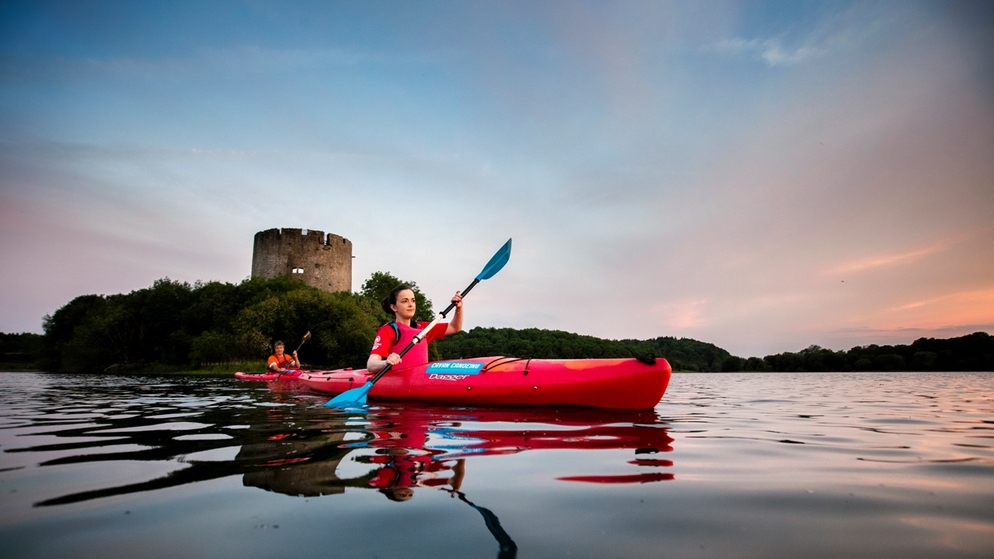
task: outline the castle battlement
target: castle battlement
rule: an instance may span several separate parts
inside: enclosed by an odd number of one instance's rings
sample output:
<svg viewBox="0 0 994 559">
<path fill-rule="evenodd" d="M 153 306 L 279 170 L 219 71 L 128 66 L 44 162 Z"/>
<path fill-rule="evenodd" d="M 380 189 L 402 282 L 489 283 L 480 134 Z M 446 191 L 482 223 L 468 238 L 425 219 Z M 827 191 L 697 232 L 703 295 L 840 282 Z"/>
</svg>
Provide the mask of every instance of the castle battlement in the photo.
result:
<svg viewBox="0 0 994 559">
<path fill-rule="evenodd" d="M 300 279 L 307 284 L 329 292 L 342 291 L 351 291 L 352 265 L 352 242 L 345 238 L 331 233 L 325 235 L 324 231 L 295 228 L 274 229 L 257 232 L 254 239 L 252 270 L 252 277 L 273 278 L 279 276 L 288 276 Z"/>
</svg>

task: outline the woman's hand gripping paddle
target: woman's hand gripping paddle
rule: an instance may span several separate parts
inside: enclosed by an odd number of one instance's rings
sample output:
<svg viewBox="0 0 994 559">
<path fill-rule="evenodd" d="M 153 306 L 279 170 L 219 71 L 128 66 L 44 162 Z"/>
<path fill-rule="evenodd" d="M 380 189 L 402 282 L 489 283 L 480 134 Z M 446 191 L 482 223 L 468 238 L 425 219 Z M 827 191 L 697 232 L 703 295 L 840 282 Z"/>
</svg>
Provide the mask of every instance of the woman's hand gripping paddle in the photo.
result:
<svg viewBox="0 0 994 559">
<path fill-rule="evenodd" d="M 389 363 L 361 387 L 348 390 L 332 398 L 325 406 L 331 407 L 348 408 L 366 404 L 367 394 L 375 383 L 393 367 Z M 481 281 L 492 277 L 503 268 L 509 259 L 511 250 L 511 238 L 495 254 L 467 288 L 460 293 L 464 298 L 474 286 Z M 409 344 L 400 351 L 399 355 L 402 357 L 425 338 L 431 330 L 455 307 L 455 303 L 451 303 L 447 308 L 428 325 L 417 334 Z"/>
</svg>

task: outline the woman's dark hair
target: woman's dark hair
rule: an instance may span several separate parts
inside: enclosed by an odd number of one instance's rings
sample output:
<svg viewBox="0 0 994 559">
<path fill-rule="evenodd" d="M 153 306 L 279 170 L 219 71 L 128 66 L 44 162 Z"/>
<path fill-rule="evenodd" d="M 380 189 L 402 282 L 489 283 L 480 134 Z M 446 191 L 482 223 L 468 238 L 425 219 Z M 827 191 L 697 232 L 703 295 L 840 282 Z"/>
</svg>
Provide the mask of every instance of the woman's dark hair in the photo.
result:
<svg viewBox="0 0 994 559">
<path fill-rule="evenodd" d="M 388 295 L 382 300 L 382 309 L 389 315 L 395 315 L 395 313 L 391 307 L 391 306 L 396 304 L 398 293 L 404 290 L 413 290 L 408 284 L 400 284 L 390 291 Z"/>
</svg>

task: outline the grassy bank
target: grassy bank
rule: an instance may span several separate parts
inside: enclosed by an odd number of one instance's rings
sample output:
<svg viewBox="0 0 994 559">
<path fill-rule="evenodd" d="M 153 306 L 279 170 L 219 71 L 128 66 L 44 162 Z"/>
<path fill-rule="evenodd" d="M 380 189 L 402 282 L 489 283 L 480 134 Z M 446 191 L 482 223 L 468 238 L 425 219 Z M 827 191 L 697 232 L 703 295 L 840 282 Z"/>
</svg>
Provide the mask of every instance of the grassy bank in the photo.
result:
<svg viewBox="0 0 994 559">
<path fill-rule="evenodd" d="M 146 374 L 179 375 L 222 376 L 230 376 L 237 372 L 261 373 L 266 371 L 266 361 L 262 360 L 254 360 L 210 365 L 195 369 L 186 369 L 170 367 L 155 366 L 127 372 L 129 374 Z"/>
</svg>

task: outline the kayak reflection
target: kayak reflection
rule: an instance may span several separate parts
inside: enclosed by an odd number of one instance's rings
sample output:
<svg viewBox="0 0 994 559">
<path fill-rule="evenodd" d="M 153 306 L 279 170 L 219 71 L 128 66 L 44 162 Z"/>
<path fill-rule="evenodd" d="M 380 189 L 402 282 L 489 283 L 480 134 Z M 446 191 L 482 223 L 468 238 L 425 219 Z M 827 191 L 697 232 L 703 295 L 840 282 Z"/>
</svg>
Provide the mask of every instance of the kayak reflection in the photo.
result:
<svg viewBox="0 0 994 559">
<path fill-rule="evenodd" d="M 652 410 L 602 410 L 582 408 L 464 408 L 379 406 L 360 417 L 366 421 L 362 428 L 348 432 L 353 440 L 347 440 L 340 416 L 325 425 L 320 436 L 300 437 L 300 433 L 287 433 L 285 437 L 243 447 L 238 457 L 279 467 L 245 473 L 243 484 L 290 495 L 312 496 L 340 493 L 347 487 L 376 489 L 393 501 L 409 501 L 417 488 L 436 488 L 447 485 L 457 492 L 465 475 L 465 460 L 476 457 L 546 450 L 631 450 L 635 457 L 623 462 L 624 473 L 614 475 L 576 475 L 556 477 L 560 481 L 594 483 L 642 483 L 671 480 L 674 475 L 658 470 L 672 466 L 672 461 L 650 458 L 653 454 L 673 451 L 666 427 Z M 337 471 L 346 457 L 343 451 L 354 453 L 348 458 L 352 462 L 369 465 L 375 468 L 360 477 L 340 478 Z"/>
</svg>

